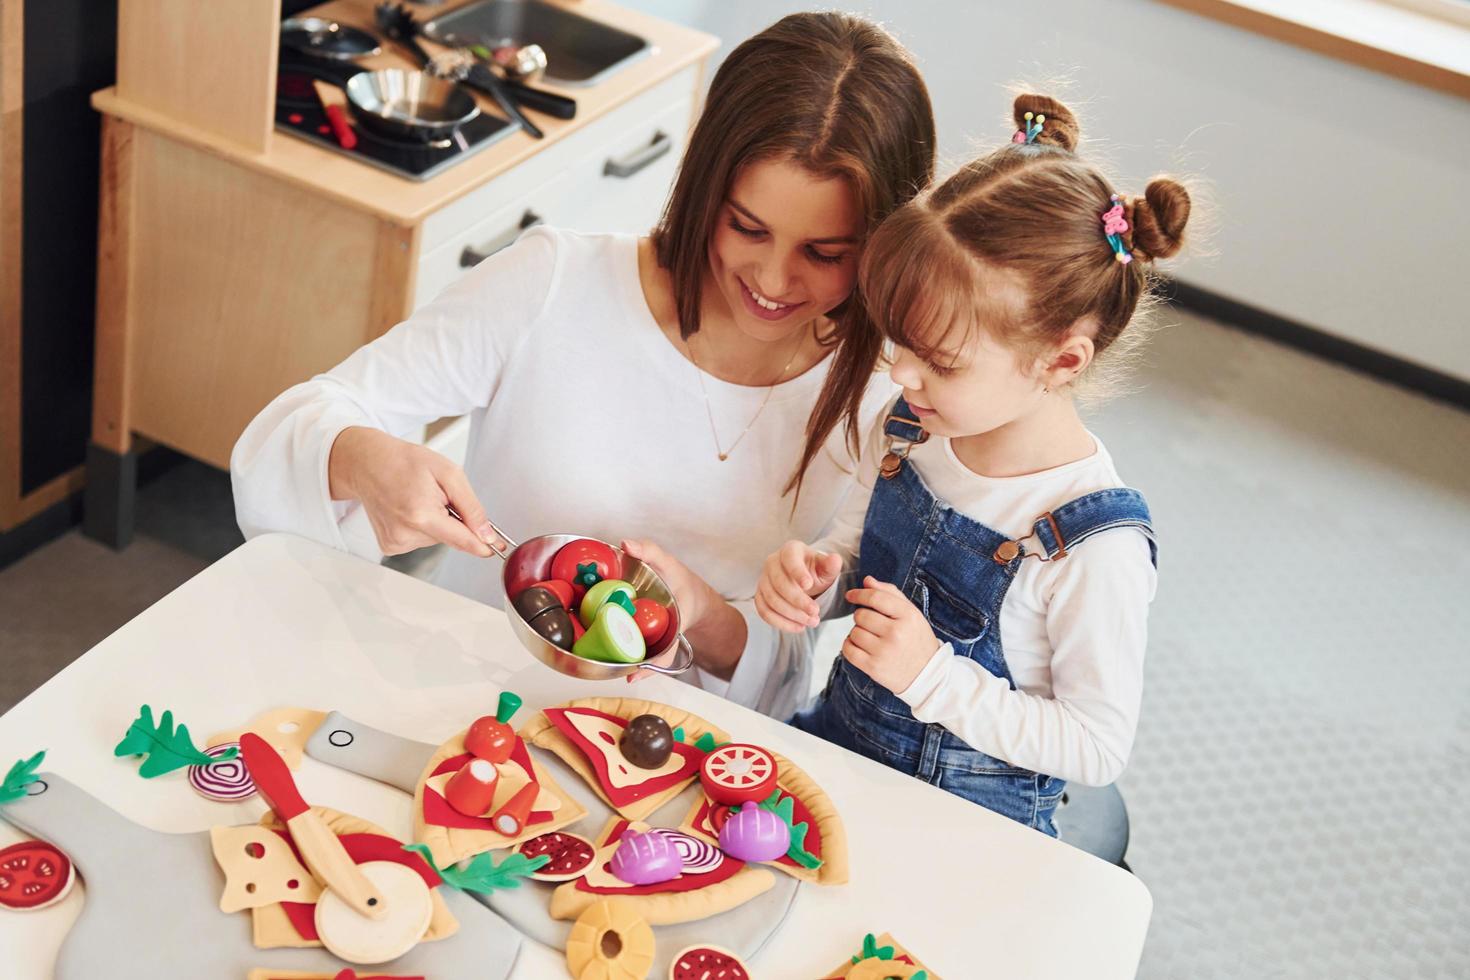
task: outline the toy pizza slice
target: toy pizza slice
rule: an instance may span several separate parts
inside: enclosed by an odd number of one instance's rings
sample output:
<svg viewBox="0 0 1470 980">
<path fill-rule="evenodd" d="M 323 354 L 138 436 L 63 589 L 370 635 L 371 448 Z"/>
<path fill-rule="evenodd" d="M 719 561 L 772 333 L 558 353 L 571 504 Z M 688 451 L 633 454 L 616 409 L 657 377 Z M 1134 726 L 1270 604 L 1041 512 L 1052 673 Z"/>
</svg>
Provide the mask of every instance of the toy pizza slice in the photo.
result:
<svg viewBox="0 0 1470 980">
<path fill-rule="evenodd" d="M 575 919 L 589 906 L 604 898 L 616 898 L 629 904 L 638 915 L 653 926 L 700 920 L 739 906 L 773 887 L 775 880 L 771 873 L 722 854 L 708 870 L 682 874 L 671 880 L 649 885 L 630 885 L 613 876 L 610 869 L 611 859 L 630 820 L 613 817 L 595 839 L 598 849 L 592 866 L 584 876 L 558 886 L 553 893 L 549 911 L 554 919 Z"/>
<path fill-rule="evenodd" d="M 781 814 L 793 828 L 793 846 L 786 856 L 768 864 L 798 879 L 824 885 L 846 884 L 849 872 L 845 829 L 835 807 L 825 793 L 804 771 L 782 756 L 771 753 L 777 764 L 776 790 L 760 804 Z M 683 821 L 695 834 L 717 844 L 720 830 L 732 811 L 728 805 L 717 803 L 701 793 Z"/>
<path fill-rule="evenodd" d="M 862 947 L 856 954 L 846 959 L 831 972 L 823 975 L 823 980 L 887 980 L 892 977 L 901 980 L 940 980 L 939 976 L 925 966 L 887 933 L 877 937 L 870 933 L 864 937 Z"/>
<path fill-rule="evenodd" d="M 664 704 L 630 698 L 592 698 L 573 701 L 558 707 L 546 708 L 525 725 L 520 734 L 525 741 L 558 754 L 611 807 L 628 820 L 642 820 L 676 796 L 696 778 L 706 752 L 694 744 L 698 740 L 725 742 L 729 736 L 700 717 Z M 618 744 L 629 721 L 646 714 L 656 715 L 683 735 L 683 741 L 675 742 L 667 761 L 656 769 L 643 769 L 626 760 Z"/>
<path fill-rule="evenodd" d="M 419 779 L 413 796 L 414 839 L 430 848 L 435 865 L 442 868 L 486 851 L 514 846 L 521 842 L 565 827 L 585 817 L 586 810 L 558 786 L 550 774 L 532 759 L 525 739 L 517 737 L 508 761 L 496 765 L 497 777 L 494 797 L 482 815 L 469 816 L 450 805 L 446 796 L 448 780 L 476 759 L 465 749 L 465 731 L 450 738 L 435 751 Z M 510 823 L 495 820 L 513 803 L 529 802 L 529 810 Z M 526 788 L 534 783 L 534 795 Z"/>
<path fill-rule="evenodd" d="M 403 849 L 403 843 L 369 821 L 323 807 L 312 807 L 342 844 L 355 863 L 390 862 L 403 865 L 421 876 L 429 887 L 432 909 L 428 930 L 419 941 L 426 942 L 447 938 L 458 932 L 459 924 L 439 893 L 440 876 L 417 854 Z M 259 948 L 302 948 L 323 946 L 316 929 L 316 905 L 314 901 L 277 901 L 252 908 L 253 942 Z M 260 826 L 277 835 L 289 848 L 296 868 L 303 864 L 286 827 L 271 811 L 261 817 Z M 263 851 L 258 859 L 241 848 L 240 854 L 248 862 L 265 859 L 270 852 Z M 225 865 L 226 875 L 233 879 L 239 871 Z M 294 891 L 286 881 L 283 886 Z"/>
</svg>

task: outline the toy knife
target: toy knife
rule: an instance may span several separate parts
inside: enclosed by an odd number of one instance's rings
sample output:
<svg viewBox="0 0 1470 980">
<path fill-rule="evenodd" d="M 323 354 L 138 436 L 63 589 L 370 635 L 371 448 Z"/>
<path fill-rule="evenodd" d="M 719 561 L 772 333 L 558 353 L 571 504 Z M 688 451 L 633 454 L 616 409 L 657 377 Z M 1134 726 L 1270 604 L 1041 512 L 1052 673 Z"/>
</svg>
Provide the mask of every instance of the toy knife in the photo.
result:
<svg viewBox="0 0 1470 980">
<path fill-rule="evenodd" d="M 308 869 L 327 887 L 358 913 L 371 919 L 382 919 L 387 911 L 385 898 L 362 873 L 321 817 L 308 806 L 300 794 L 284 761 L 266 741 L 254 733 L 246 732 L 240 738 L 241 755 L 259 793 L 275 813 L 286 825 Z"/>
</svg>

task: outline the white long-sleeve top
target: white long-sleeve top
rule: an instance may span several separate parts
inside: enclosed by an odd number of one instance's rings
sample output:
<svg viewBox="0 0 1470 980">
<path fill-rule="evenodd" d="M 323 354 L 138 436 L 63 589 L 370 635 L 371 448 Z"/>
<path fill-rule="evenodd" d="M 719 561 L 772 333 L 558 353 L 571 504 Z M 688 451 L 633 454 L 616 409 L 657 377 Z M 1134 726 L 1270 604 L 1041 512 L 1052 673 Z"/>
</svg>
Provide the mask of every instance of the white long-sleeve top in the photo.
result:
<svg viewBox="0 0 1470 980">
<path fill-rule="evenodd" d="M 1006 595 L 998 617 L 1002 646 L 1016 689 L 943 643 L 909 687 L 897 693 L 920 722 L 939 723 L 979 751 L 1022 767 L 1092 786 L 1113 782 L 1124 768 L 1132 746 L 1141 704 L 1148 607 L 1155 593 L 1156 577 L 1146 537 L 1136 527 L 1097 532 L 1056 562 L 1024 561 Z M 1038 516 L 1092 491 L 1124 486 L 1105 447 L 1094 437 L 1096 452 L 1079 461 L 1026 476 L 993 479 L 971 471 L 956 457 L 949 439 L 935 436 L 913 447 L 908 458 L 931 491 L 960 513 L 1015 539 L 1026 537 Z M 830 533 L 813 546 L 842 556 L 847 571 L 856 566 L 864 521 L 886 442 L 879 424 L 870 434 L 858 475 L 859 487 L 841 508 Z M 844 612 L 836 586 L 824 599 L 828 615 Z M 781 646 L 769 630 L 763 632 L 768 646 Z"/>
<path fill-rule="evenodd" d="M 768 389 L 730 384 L 704 376 L 669 342 L 647 307 L 639 279 L 636 237 L 577 234 L 542 227 L 529 231 L 514 245 L 482 263 L 409 318 L 329 371 L 282 393 L 251 422 L 233 450 L 231 468 L 238 523 L 247 537 L 268 531 L 288 531 L 376 560 L 382 556 L 360 505 L 330 500 L 326 467 L 334 439 L 347 426 L 364 425 L 409 438 L 438 418 L 468 414 L 472 422 L 464 470 L 493 521 L 517 541 L 540 533 L 569 532 L 609 539 L 642 538 L 657 541 L 747 613 L 764 557 L 789 538 L 821 535 L 854 484 L 854 466 L 838 430 L 808 472 L 796 512 L 782 490 L 799 459 L 807 422 L 832 358 L 774 389 L 762 410 Z M 765 657 L 766 676 L 744 678 L 730 696 L 776 714 L 789 713 L 782 691 L 803 689 L 810 661 L 794 648 L 783 657 Z M 435 573 L 438 584 L 495 606 L 503 603 L 500 562 L 450 550 Z M 876 374 L 863 407 L 862 422 L 869 426 L 894 388 Z M 726 462 L 718 460 L 710 416 L 726 449 L 754 417 L 755 423 Z"/>
</svg>

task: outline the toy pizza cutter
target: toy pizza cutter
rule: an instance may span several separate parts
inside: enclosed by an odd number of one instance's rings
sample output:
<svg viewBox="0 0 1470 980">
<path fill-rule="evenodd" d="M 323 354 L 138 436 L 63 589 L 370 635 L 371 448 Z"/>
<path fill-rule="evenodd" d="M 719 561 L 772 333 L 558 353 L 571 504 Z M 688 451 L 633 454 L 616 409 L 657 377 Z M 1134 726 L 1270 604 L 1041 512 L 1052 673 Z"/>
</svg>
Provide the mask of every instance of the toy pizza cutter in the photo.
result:
<svg viewBox="0 0 1470 980">
<path fill-rule="evenodd" d="M 264 739 L 247 731 L 240 739 L 241 754 L 261 796 L 285 824 L 308 869 L 327 889 L 316 904 L 315 923 L 322 943 L 339 958 L 359 964 L 379 963 L 396 958 L 416 945 L 429 928 L 433 910 L 431 892 L 418 874 L 394 862 L 367 862 L 358 866 L 318 814 L 303 800 L 283 759 Z"/>
</svg>

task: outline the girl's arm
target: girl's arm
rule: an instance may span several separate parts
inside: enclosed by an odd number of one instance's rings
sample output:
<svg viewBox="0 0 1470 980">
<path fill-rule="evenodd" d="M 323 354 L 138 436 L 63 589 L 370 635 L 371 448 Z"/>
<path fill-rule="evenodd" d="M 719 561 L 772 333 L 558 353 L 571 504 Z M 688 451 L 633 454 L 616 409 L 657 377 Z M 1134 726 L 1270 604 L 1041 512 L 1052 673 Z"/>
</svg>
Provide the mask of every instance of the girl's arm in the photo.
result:
<svg viewBox="0 0 1470 980">
<path fill-rule="evenodd" d="M 940 723 L 974 748 L 1017 766 L 1088 785 L 1108 785 L 1120 775 L 1131 751 L 1140 707 L 1148 609 L 1157 582 L 1144 537 L 1135 531 L 1099 533 L 1056 565 L 1046 612 L 1046 626 L 1052 649 L 1052 697 L 1043 697 L 1016 690 L 969 658 L 955 655 L 949 645 L 942 646 L 908 687 L 898 693 L 919 721 Z"/>
<path fill-rule="evenodd" d="M 532 230 L 516 244 L 480 264 L 425 307 L 324 374 L 288 389 L 263 409 L 242 434 L 231 456 L 231 473 L 238 521 L 246 538 L 269 531 L 290 531 L 377 560 L 383 553 L 379 513 L 370 529 L 358 501 L 371 498 L 371 480 L 386 456 L 423 477 L 423 486 L 444 490 L 436 515 L 426 501 L 421 508 L 428 519 L 444 517 L 443 500 L 468 506 L 474 497 L 459 468 L 428 450 L 384 438 L 414 436 L 427 423 L 488 405 L 505 365 L 545 309 L 558 273 L 556 238 L 550 231 Z M 358 426 L 366 431 L 336 447 L 339 435 Z M 472 538 L 449 541 L 470 551 L 478 543 Z M 446 536 L 458 529 L 445 525 Z"/>
</svg>

